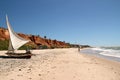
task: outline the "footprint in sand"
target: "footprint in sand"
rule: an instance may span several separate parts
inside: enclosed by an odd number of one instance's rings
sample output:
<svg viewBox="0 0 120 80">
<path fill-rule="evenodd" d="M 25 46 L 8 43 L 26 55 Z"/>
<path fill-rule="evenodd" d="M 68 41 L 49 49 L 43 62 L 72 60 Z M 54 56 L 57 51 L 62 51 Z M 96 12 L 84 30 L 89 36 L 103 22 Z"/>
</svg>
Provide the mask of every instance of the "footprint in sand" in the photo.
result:
<svg viewBox="0 0 120 80">
<path fill-rule="evenodd" d="M 18 74 L 17 76 L 24 76 L 19 74 Z"/>
<path fill-rule="evenodd" d="M 29 79 L 31 80 L 33 78 L 30 77 Z"/>
<path fill-rule="evenodd" d="M 40 76 L 41 76 L 41 74 L 37 74 Z"/>
<path fill-rule="evenodd" d="M 53 66 L 52 68 L 51 66 L 51 69 L 55 69 L 56 67 L 57 66 Z"/>
</svg>

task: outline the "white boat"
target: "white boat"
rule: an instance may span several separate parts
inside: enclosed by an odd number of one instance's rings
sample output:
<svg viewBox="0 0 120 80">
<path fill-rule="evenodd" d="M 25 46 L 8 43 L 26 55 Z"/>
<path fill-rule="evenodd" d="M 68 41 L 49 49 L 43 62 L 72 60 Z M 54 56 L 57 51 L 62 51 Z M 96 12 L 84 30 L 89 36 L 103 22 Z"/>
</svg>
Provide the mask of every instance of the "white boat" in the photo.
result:
<svg viewBox="0 0 120 80">
<path fill-rule="evenodd" d="M 30 41 L 28 40 L 27 40 L 21 37 L 17 34 L 15 33 L 11 27 L 10 23 L 9 23 L 7 15 L 6 16 L 6 21 L 8 29 L 10 36 L 9 44 L 8 51 L 6 54 L 10 57 L 15 58 L 31 58 L 32 54 L 31 54 L 30 50 L 26 50 L 26 52 L 22 53 L 21 52 L 19 53 L 18 49 L 22 46 L 28 42 Z"/>
</svg>

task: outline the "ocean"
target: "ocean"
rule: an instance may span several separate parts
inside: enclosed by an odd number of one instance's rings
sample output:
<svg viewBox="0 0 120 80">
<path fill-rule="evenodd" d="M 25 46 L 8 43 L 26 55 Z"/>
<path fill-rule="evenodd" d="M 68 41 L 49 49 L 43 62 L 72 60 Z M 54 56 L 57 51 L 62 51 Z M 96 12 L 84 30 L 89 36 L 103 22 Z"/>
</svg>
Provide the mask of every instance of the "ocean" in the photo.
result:
<svg viewBox="0 0 120 80">
<path fill-rule="evenodd" d="M 120 62 L 120 47 L 97 47 L 93 48 L 90 48 L 84 49 L 80 51 L 81 53 L 93 55 L 99 57 L 100 57 L 111 60 L 118 61 Z"/>
</svg>

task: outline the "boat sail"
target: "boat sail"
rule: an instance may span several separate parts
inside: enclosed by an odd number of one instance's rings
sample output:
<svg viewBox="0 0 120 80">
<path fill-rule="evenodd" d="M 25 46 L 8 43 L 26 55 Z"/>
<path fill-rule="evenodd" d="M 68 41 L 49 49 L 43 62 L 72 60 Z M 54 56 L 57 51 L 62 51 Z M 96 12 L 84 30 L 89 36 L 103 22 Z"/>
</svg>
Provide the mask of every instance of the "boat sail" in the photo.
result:
<svg viewBox="0 0 120 80">
<path fill-rule="evenodd" d="M 6 15 L 6 19 L 8 30 L 10 34 L 10 38 L 9 49 L 7 50 L 12 50 L 10 49 L 16 50 L 22 46 L 23 45 L 27 43 L 28 42 L 30 41 L 28 40 L 26 40 L 16 34 L 11 27 L 11 26 L 8 20 L 8 17 Z"/>
<path fill-rule="evenodd" d="M 14 54 L 14 56 L 16 56 L 16 54 L 18 54 L 17 56 L 19 57 L 21 55 L 17 53 L 14 53 L 14 51 L 15 51 L 20 48 L 23 45 L 30 41 L 23 38 L 16 34 L 11 27 L 11 26 L 8 20 L 8 18 L 6 14 L 6 23 L 7 23 L 8 30 L 10 35 L 10 40 L 9 41 L 8 53 L 5 53 L 11 56 L 13 56 L 11 54 Z M 26 52 L 25 55 L 22 53 L 22 57 L 23 57 L 28 55 L 26 55 Z M 29 54 L 31 54 L 29 50 Z M 9 54 L 8 53 L 9 53 Z M 28 54 L 28 53 L 27 53 Z M 18 56 L 19 55 L 19 56 Z M 30 56 L 30 55 L 29 55 Z"/>
</svg>

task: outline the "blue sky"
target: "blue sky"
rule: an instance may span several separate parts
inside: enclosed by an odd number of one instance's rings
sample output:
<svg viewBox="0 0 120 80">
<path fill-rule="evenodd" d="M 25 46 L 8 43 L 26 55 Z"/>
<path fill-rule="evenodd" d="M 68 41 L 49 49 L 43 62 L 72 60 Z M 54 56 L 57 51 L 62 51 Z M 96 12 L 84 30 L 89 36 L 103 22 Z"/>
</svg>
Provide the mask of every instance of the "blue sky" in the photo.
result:
<svg viewBox="0 0 120 80">
<path fill-rule="evenodd" d="M 120 46 L 120 0 L 0 0 L 0 26 L 7 28 L 5 19 L 5 15 L 7 14 L 9 18 L 9 20 L 14 30 L 14 31 L 29 34 L 39 35 L 43 37 L 43 36 L 47 36 L 47 38 L 55 39 L 68 42 L 70 43 L 83 44 L 87 44 L 93 46 Z"/>
</svg>

